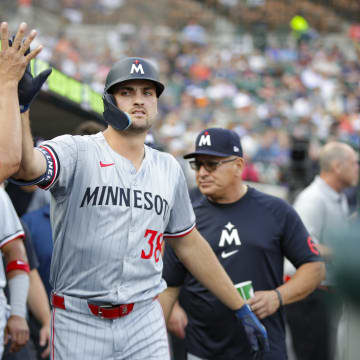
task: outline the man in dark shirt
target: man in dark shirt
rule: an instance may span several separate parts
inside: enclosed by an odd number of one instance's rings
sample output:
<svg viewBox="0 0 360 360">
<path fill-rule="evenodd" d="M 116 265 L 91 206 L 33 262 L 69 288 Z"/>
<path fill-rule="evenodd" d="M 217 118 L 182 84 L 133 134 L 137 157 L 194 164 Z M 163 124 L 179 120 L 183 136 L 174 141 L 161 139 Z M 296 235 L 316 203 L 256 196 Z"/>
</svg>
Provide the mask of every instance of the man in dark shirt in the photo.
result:
<svg viewBox="0 0 360 360">
<path fill-rule="evenodd" d="M 263 355 L 263 360 L 287 360 L 286 352 L 284 319 L 282 306 L 302 299 L 314 290 L 324 276 L 325 270 L 319 254 L 302 222 L 293 208 L 283 200 L 260 192 L 242 183 L 241 177 L 244 166 L 242 150 L 239 136 L 234 131 L 217 128 L 211 128 L 201 132 L 196 139 L 196 151 L 183 157 L 194 159 L 189 163 L 196 172 L 197 189 L 191 192 L 191 198 L 196 217 L 197 229 L 209 243 L 234 284 L 251 279 L 255 293 L 248 302 L 268 331 L 271 351 Z M 167 317 L 171 306 L 170 294 L 174 287 L 182 286 L 181 305 L 185 312 L 177 305 L 171 315 L 171 324 L 179 324 L 172 329 L 179 333 L 184 332 L 188 359 L 244 359 L 253 359 L 246 341 L 239 341 L 239 332 L 236 320 L 232 313 L 225 307 L 185 269 L 172 250 L 167 246 L 164 257 L 164 277 L 170 288 L 160 297 Z M 296 276 L 283 285 L 283 269 L 284 257 L 288 258 L 297 268 Z"/>
</svg>

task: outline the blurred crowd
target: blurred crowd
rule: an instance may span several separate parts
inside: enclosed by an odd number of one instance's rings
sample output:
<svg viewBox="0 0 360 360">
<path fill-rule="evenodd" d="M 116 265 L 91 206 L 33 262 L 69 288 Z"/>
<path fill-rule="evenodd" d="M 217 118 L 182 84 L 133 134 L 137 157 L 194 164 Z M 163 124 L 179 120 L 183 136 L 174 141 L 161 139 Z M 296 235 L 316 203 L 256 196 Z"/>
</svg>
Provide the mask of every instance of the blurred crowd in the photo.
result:
<svg viewBox="0 0 360 360">
<path fill-rule="evenodd" d="M 239 1 L 210 1 L 188 2 L 181 0 L 172 2 L 171 10 L 163 0 L 161 7 L 136 1 L 116 0 L 66 0 L 60 1 L 18 0 L 18 14 L 28 14 L 28 23 L 39 30 L 38 42 L 45 44 L 40 56 L 54 67 L 79 80 L 90 84 L 92 88 L 101 93 L 106 75 L 112 64 L 122 56 L 133 56 L 140 55 L 152 59 L 160 68 L 167 91 L 160 101 L 160 119 L 153 133 L 157 142 L 178 157 L 189 150 L 196 134 L 206 126 L 221 126 L 235 129 L 241 136 L 251 169 L 245 173 L 249 180 L 272 184 L 289 185 L 289 168 L 294 158 L 294 150 L 299 139 L 305 145 L 304 151 L 309 159 L 316 161 L 319 145 L 326 140 L 337 139 L 358 146 L 360 142 L 360 68 L 358 60 L 357 41 L 348 37 L 348 24 L 337 23 L 337 34 L 319 36 L 309 20 L 309 28 L 306 34 L 293 34 L 289 24 L 282 24 L 283 32 L 268 32 L 266 27 L 258 29 L 257 34 L 246 31 L 242 24 L 235 23 L 231 17 L 220 20 L 215 18 L 212 9 L 224 6 L 237 12 Z M 38 9 L 59 15 L 60 23 L 51 30 L 42 29 L 41 23 L 31 23 L 32 18 L 39 20 L 34 14 Z M 262 15 L 269 6 L 269 2 L 252 2 Z M 298 11 L 309 9 L 318 14 L 320 4 L 309 4 Z M 97 22 L 102 20 L 114 25 L 100 28 Z M 90 35 L 100 30 L 104 33 L 97 39 Z M 324 17 L 330 20 L 329 9 L 323 8 Z M 128 22 L 119 24 L 122 15 L 126 14 Z M 73 27 L 79 30 L 76 36 L 69 30 Z M 188 11 L 182 11 L 185 5 L 189 7 Z M 166 16 L 161 23 L 159 16 Z M 284 12 L 290 20 L 291 14 Z"/>
<path fill-rule="evenodd" d="M 314 10 L 313 15 L 294 8 L 293 14 L 278 11 L 293 2 L 270 1 L 275 4 L 268 23 L 263 20 L 270 2 L 263 0 L 250 0 L 249 18 L 258 11 L 262 18 L 255 27 L 248 28 L 236 21 L 240 0 L 216 0 L 200 1 L 174 0 L 159 0 L 155 3 L 136 0 L 20 0 L 16 2 L 5 0 L 0 4 L 0 10 L 5 20 L 15 27 L 23 19 L 40 33 L 35 42 L 45 45 L 39 58 L 72 77 L 89 85 L 95 90 L 102 93 L 106 75 L 115 61 L 124 56 L 139 56 L 151 59 L 160 70 L 166 89 L 159 102 L 159 119 L 149 136 L 150 143 L 173 154 L 183 166 L 190 185 L 194 184 L 193 174 L 181 156 L 191 151 L 196 136 L 202 129 L 218 126 L 235 130 L 241 137 L 246 165 L 243 175 L 243 180 L 287 187 L 295 186 L 299 191 L 309 184 L 318 171 L 317 161 L 321 145 L 332 140 L 348 143 L 358 149 L 360 145 L 360 28 L 358 34 L 349 30 L 352 24 L 344 22 L 328 9 L 323 8 L 320 0 L 307 9 Z M 49 224 L 49 195 L 38 189 L 24 188 L 9 184 L 7 190 L 18 215 L 32 224 L 28 215 L 33 209 Z M 45 248 L 37 249 L 40 265 L 45 263 L 46 267 L 38 269 L 49 296 L 48 275 L 52 246 Z M 298 32 L 291 27 L 291 18 L 297 15 L 307 20 L 306 30 Z M 280 31 L 272 26 L 280 17 L 284 21 Z M 356 188 L 349 197 L 356 204 Z M 88 133 L 98 132 L 97 124 L 89 124 L 96 127 Z M 220 17 L 213 11 L 224 10 Z M 311 20 L 318 13 L 318 23 Z M 321 19 L 321 8 L 326 15 Z M 321 34 L 325 27 L 329 31 Z"/>
</svg>

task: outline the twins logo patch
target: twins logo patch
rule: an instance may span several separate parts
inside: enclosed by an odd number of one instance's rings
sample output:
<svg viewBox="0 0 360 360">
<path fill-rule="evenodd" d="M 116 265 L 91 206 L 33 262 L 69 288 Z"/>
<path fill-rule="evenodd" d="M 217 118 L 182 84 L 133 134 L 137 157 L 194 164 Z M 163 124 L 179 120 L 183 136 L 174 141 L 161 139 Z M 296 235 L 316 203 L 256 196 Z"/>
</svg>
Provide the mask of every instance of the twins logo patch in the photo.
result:
<svg viewBox="0 0 360 360">
<path fill-rule="evenodd" d="M 219 243 L 219 247 L 224 247 L 226 243 L 230 247 L 234 242 L 235 246 L 241 246 L 241 243 L 238 232 L 234 225 L 230 222 L 229 222 L 225 225 L 225 229 L 223 229 L 221 235 Z M 239 251 L 238 249 L 229 251 L 226 252 L 225 250 L 221 252 L 221 257 L 225 259 L 233 255 Z"/>
</svg>

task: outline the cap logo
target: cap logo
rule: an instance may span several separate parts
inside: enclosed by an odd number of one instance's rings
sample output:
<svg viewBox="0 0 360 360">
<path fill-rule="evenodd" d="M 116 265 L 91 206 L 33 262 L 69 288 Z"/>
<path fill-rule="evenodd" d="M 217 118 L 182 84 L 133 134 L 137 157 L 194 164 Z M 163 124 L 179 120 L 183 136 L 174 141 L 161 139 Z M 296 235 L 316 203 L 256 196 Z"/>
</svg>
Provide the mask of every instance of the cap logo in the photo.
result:
<svg viewBox="0 0 360 360">
<path fill-rule="evenodd" d="M 198 146 L 203 146 L 208 145 L 206 146 L 211 146 L 211 139 L 209 134 L 208 133 L 204 133 L 206 134 L 203 134 L 200 138 Z"/>
<path fill-rule="evenodd" d="M 130 74 L 133 74 L 134 72 L 144 74 L 144 71 L 141 63 L 139 63 L 139 60 L 135 60 L 135 64 L 134 62 L 131 67 Z"/>
<path fill-rule="evenodd" d="M 235 152 L 239 152 L 240 151 L 239 147 L 235 146 L 233 148 L 234 153 Z"/>
</svg>

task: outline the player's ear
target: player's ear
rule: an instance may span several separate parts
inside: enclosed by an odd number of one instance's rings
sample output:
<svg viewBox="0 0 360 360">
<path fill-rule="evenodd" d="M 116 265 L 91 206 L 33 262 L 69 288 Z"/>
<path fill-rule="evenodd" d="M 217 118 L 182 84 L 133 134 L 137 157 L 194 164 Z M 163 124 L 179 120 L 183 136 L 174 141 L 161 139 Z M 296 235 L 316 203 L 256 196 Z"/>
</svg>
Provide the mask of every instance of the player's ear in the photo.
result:
<svg viewBox="0 0 360 360">
<path fill-rule="evenodd" d="M 237 175 L 238 173 L 240 177 L 241 176 L 245 166 L 245 162 L 244 158 L 240 157 L 235 161 L 235 165 L 237 166 Z"/>
</svg>

